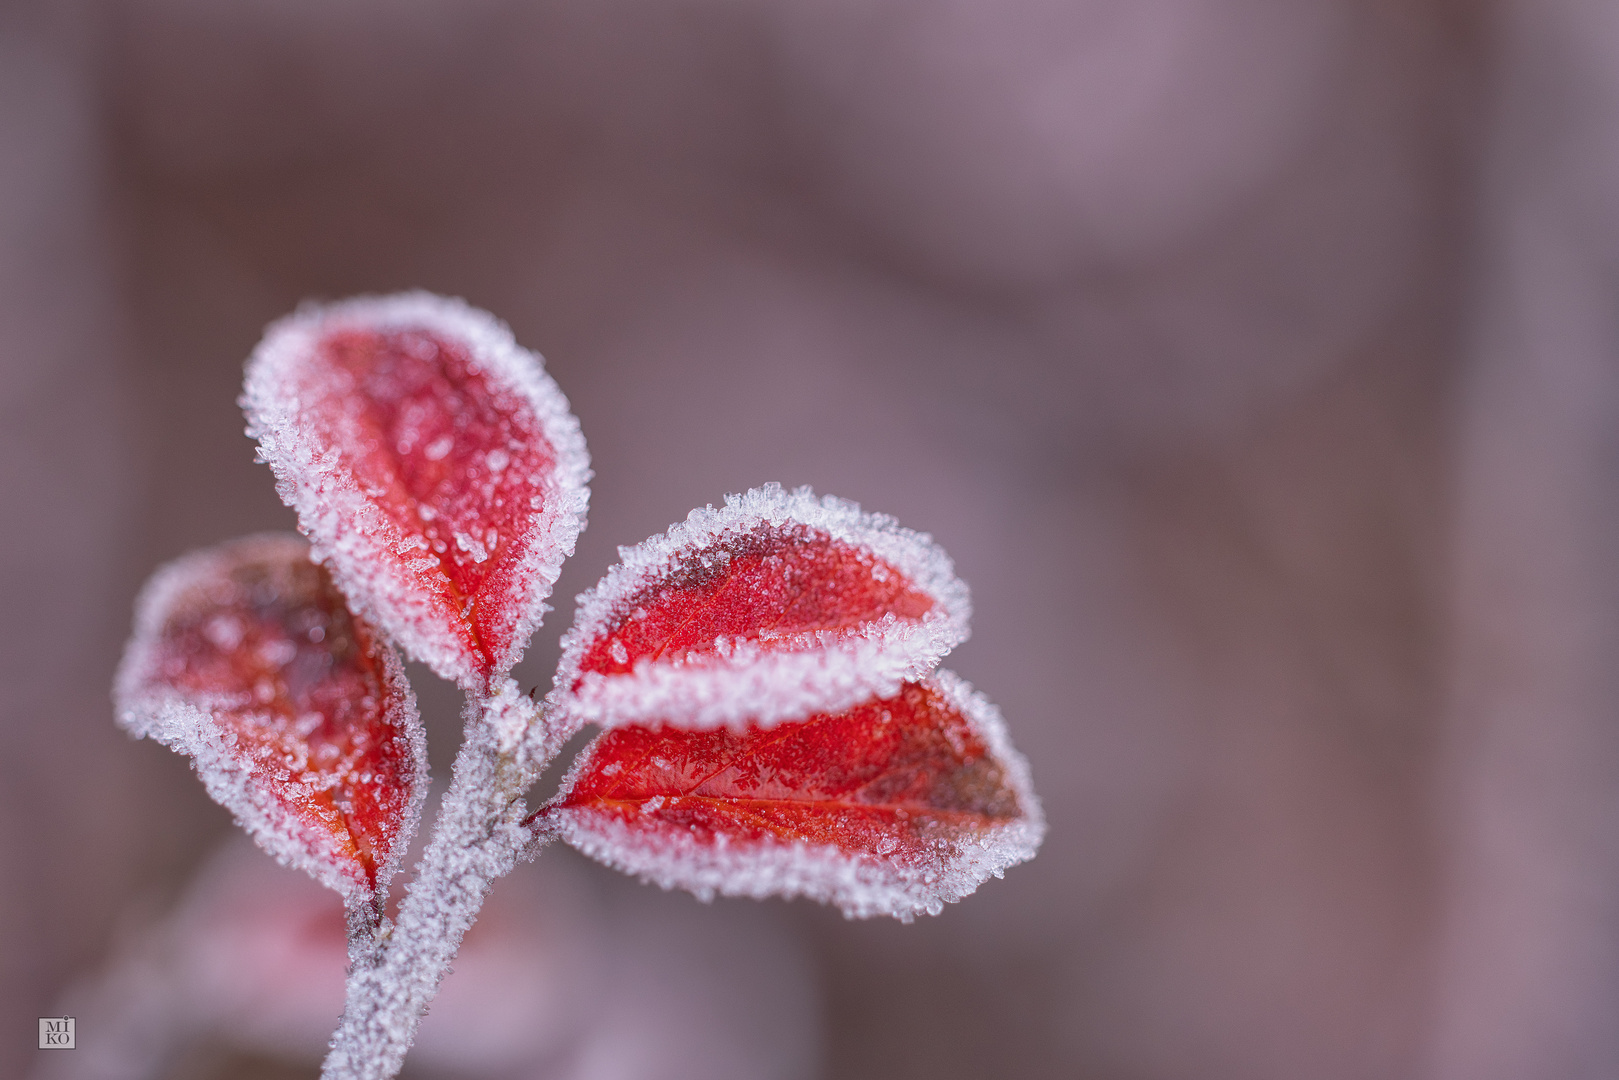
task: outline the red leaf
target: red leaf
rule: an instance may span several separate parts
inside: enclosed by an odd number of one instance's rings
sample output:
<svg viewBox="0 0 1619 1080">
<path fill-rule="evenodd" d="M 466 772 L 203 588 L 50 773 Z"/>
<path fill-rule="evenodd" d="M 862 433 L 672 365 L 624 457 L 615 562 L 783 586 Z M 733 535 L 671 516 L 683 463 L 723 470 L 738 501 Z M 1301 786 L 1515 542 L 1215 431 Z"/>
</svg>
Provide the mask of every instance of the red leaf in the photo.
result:
<svg viewBox="0 0 1619 1080">
<path fill-rule="evenodd" d="M 727 499 L 725 508 L 694 511 L 688 520 L 622 554 L 623 561 L 580 601 L 575 625 L 565 639 L 553 707 L 573 719 L 611 725 L 655 720 L 695 727 L 775 721 L 849 706 L 875 694 L 892 693 L 903 679 L 920 677 L 966 635 L 969 601 L 946 556 L 930 539 L 836 498 L 817 499 L 806 488 L 787 495 L 775 484 Z"/>
<path fill-rule="evenodd" d="M 552 825 L 569 843 L 601 861 L 669 887 L 682 887 L 702 895 L 803 895 L 837 904 L 851 917 L 890 914 L 906 919 L 968 895 L 987 878 L 1033 856 L 1044 829 L 1023 759 L 1008 744 L 996 709 L 953 675 L 943 672 L 924 683 L 907 683 L 898 694 L 834 715 L 818 715 L 766 729 L 695 731 L 669 727 L 623 727 L 605 733 L 586 751 L 547 814 Z"/>
<path fill-rule="evenodd" d="M 517 661 L 540 619 L 552 585 L 583 524 L 589 468 L 577 422 L 537 356 L 519 347 L 504 324 L 457 301 L 420 294 L 354 300 L 301 312 L 272 326 L 249 364 L 242 402 L 253 434 L 277 477 L 278 489 L 353 604 L 414 656 L 469 689 L 486 690 Z"/>
<path fill-rule="evenodd" d="M 308 545 L 296 536 L 272 535 L 244 539 L 184 557 L 155 573 L 139 600 L 135 635 L 127 650 L 117 683 L 119 722 L 133 734 L 149 736 L 189 756 L 212 796 L 231 811 L 266 850 L 349 896 L 384 884 L 414 829 L 426 779 L 425 745 L 415 703 L 397 656 L 364 622 L 350 614 L 325 569 L 310 562 Z"/>
</svg>

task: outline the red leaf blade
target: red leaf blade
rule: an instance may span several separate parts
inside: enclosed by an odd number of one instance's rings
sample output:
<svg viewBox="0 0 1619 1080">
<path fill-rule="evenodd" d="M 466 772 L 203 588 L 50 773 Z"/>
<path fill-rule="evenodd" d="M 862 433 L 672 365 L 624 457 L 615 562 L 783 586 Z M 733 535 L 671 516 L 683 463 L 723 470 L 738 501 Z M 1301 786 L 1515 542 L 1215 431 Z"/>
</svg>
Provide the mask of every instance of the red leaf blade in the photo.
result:
<svg viewBox="0 0 1619 1080">
<path fill-rule="evenodd" d="M 397 656 L 364 622 L 351 615 L 325 569 L 309 561 L 309 545 L 294 535 L 267 535 L 240 540 L 181 558 L 156 572 L 138 603 L 135 635 L 127 649 L 117 682 L 118 722 L 134 735 L 149 736 L 189 756 L 212 796 L 233 813 L 263 848 L 348 896 L 385 884 L 413 831 L 426 785 L 425 743 L 415 704 Z"/>
<path fill-rule="evenodd" d="M 923 675 L 967 635 L 968 598 L 946 555 L 928 538 L 842 500 L 768 485 L 701 511 L 631 550 L 579 604 L 575 625 L 564 639 L 553 708 L 574 721 L 612 725 L 653 720 L 700 728 L 747 723 L 766 724 L 815 712 L 841 709 Z"/>
<path fill-rule="evenodd" d="M 944 672 L 923 683 L 907 683 L 896 696 L 866 702 L 846 712 L 740 731 L 635 726 L 611 729 L 586 750 L 548 814 L 561 837 L 590 856 L 663 885 L 710 895 L 801 895 L 836 904 L 854 918 L 886 913 L 905 919 L 965 897 L 990 876 L 1033 856 L 1043 834 L 1043 820 L 1022 759 L 1007 741 L 996 709 L 953 675 Z"/>
<path fill-rule="evenodd" d="M 465 304 L 421 293 L 359 300 L 303 311 L 271 327 L 249 363 L 242 401 L 252 433 L 277 477 L 279 491 L 355 606 L 414 656 L 469 689 L 486 689 L 516 662 L 541 618 L 545 600 L 582 527 L 590 468 L 578 424 L 538 357 L 517 345 L 505 325 Z"/>
</svg>

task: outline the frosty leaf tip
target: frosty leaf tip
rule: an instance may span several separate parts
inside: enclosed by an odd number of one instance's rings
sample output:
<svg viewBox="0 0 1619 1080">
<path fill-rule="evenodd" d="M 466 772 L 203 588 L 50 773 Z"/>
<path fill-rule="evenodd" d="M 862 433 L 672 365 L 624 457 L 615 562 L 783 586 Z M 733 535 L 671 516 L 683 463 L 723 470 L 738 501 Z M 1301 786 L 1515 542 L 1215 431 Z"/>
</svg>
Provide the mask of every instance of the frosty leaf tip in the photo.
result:
<svg viewBox="0 0 1619 1080">
<path fill-rule="evenodd" d="M 983 696 L 949 672 L 941 673 L 840 713 L 817 715 L 764 729 L 693 731 L 664 725 L 621 727 L 605 732 L 582 756 L 547 812 L 544 827 L 591 857 L 664 886 L 686 889 L 700 895 L 803 896 L 837 905 L 851 918 L 885 914 L 907 920 L 963 898 L 992 876 L 1033 856 L 1044 834 L 1044 821 L 1022 757 L 1011 747 L 998 712 Z"/>
<path fill-rule="evenodd" d="M 270 327 L 248 364 L 241 404 L 284 501 L 298 512 L 300 527 L 355 606 L 414 657 L 468 689 L 485 691 L 516 662 L 543 615 L 544 603 L 583 526 L 590 472 L 583 437 L 564 397 L 535 354 L 519 346 L 504 323 L 459 301 L 420 292 L 305 307 Z"/>
<path fill-rule="evenodd" d="M 233 813 L 259 844 L 282 862 L 299 867 L 352 900 L 384 890 L 415 827 L 426 786 L 425 743 L 413 696 L 395 652 L 347 608 L 324 569 L 310 562 L 308 545 L 299 537 L 282 534 L 251 537 L 187 555 L 155 572 L 138 601 L 135 632 L 120 667 L 115 693 L 119 723 L 133 735 L 151 737 L 189 756 L 211 796 Z"/>
<path fill-rule="evenodd" d="M 565 636 L 551 707 L 570 724 L 593 722 L 609 726 L 651 720 L 700 728 L 760 724 L 846 707 L 928 673 L 950 649 L 967 638 L 970 603 L 965 585 L 956 577 L 948 556 L 928 537 L 843 499 L 769 485 L 727 498 L 724 507 L 695 509 L 684 522 L 621 553 L 621 562 L 578 601 L 575 623 Z"/>
</svg>

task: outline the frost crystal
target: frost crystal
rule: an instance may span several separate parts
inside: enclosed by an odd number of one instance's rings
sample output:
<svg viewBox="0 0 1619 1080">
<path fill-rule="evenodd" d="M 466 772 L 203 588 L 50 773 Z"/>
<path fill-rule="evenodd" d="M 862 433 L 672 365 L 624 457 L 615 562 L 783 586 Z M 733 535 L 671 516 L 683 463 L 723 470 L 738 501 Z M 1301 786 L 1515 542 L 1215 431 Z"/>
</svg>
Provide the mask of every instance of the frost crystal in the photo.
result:
<svg viewBox="0 0 1619 1080">
<path fill-rule="evenodd" d="M 518 346 L 504 323 L 459 301 L 413 293 L 308 307 L 272 326 L 250 360 L 241 402 L 264 459 L 275 473 L 279 492 L 352 603 L 412 655 L 469 690 L 486 691 L 517 661 L 544 613 L 544 602 L 581 530 L 588 498 L 589 462 L 577 421 L 538 356 Z"/>
<path fill-rule="evenodd" d="M 621 560 L 595 588 L 579 597 L 575 623 L 565 637 L 556 685 L 549 704 L 569 725 L 661 722 L 698 728 L 770 724 L 816 712 L 843 709 L 875 695 L 892 694 L 904 680 L 922 677 L 968 635 L 969 599 L 947 556 L 931 539 L 835 497 L 816 498 L 807 488 L 788 493 L 775 484 L 727 498 L 724 508 L 701 508 L 667 531 L 621 553 Z"/>
<path fill-rule="evenodd" d="M 547 812 L 548 826 L 571 845 L 602 862 L 669 888 L 681 887 L 699 895 L 804 896 L 839 906 L 850 918 L 886 914 L 907 921 L 965 897 L 990 877 L 1034 856 L 1045 827 L 1024 759 L 1011 747 L 996 707 L 950 672 L 942 673 L 836 715 L 818 715 L 766 729 L 697 731 L 665 727 L 621 727 L 605 733 L 582 756 Z"/>
<path fill-rule="evenodd" d="M 115 692 L 118 720 L 131 734 L 153 738 L 190 757 L 211 796 L 230 811 L 261 846 L 285 864 L 301 868 L 351 900 L 383 891 L 416 825 L 426 786 L 426 747 L 414 700 L 396 653 L 364 622 L 350 614 L 325 571 L 309 561 L 309 546 L 296 535 L 263 535 L 194 553 L 161 568 L 146 585 L 137 606 L 136 628 L 119 671 Z"/>
<path fill-rule="evenodd" d="M 322 1076 L 374 1080 L 396 1075 L 426 1007 L 433 998 L 492 883 L 510 871 L 532 836 L 521 824 L 526 809 L 519 793 L 533 780 L 532 774 L 519 775 L 499 746 L 509 728 L 528 714 L 509 679 L 491 701 L 469 696 L 465 707 L 466 735 L 429 840 L 381 956 L 375 963 L 357 967 L 349 982 L 345 1012 Z"/>
<path fill-rule="evenodd" d="M 241 405 L 282 495 L 308 539 L 260 536 L 187 557 L 161 570 L 144 591 L 116 689 L 120 724 L 189 754 L 208 789 L 268 851 L 345 894 L 350 964 L 343 1013 L 322 1073 L 326 1080 L 387 1080 L 397 1075 L 423 1016 L 492 883 L 555 836 L 617 868 L 700 895 L 804 896 L 838 905 L 849 917 L 935 913 L 1035 853 L 1045 830 L 1039 804 L 993 705 L 937 664 L 968 635 L 969 593 L 933 540 L 843 500 L 770 484 L 703 509 L 633 549 L 579 603 L 551 693 L 541 707 L 510 678 L 583 525 L 591 471 L 579 425 L 540 362 L 495 318 L 455 300 L 413 293 L 307 307 L 270 327 L 248 363 Z M 425 745 L 414 702 L 391 641 L 465 690 L 465 737 L 431 837 L 393 920 L 386 915 L 387 883 L 415 826 L 425 785 Z M 575 763 L 558 798 L 530 817 L 523 796 L 569 735 L 591 721 L 609 729 Z"/>
</svg>

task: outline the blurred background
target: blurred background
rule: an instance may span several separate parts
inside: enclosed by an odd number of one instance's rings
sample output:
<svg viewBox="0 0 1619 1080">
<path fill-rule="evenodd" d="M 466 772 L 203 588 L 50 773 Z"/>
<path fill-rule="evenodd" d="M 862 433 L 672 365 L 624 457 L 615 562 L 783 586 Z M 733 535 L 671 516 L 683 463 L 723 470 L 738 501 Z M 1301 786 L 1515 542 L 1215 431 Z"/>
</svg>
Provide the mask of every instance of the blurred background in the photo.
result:
<svg viewBox="0 0 1619 1080">
<path fill-rule="evenodd" d="M 234 406 L 243 362 L 266 323 L 306 299 L 424 287 L 491 309 L 543 354 L 582 421 L 596 469 L 589 526 L 518 676 L 546 686 L 572 602 L 629 545 L 725 494 L 774 480 L 850 497 L 937 537 L 975 592 L 974 637 L 950 662 L 1001 705 L 1051 819 L 1042 854 L 934 920 L 854 923 L 807 903 L 699 902 L 617 877 L 557 849 L 499 886 L 406 1071 L 410 1077 L 1022 1078 L 1592 1078 L 1619 1075 L 1619 8 L 1606 0 L 240 0 L 12 0 L 0 6 L 0 731 L 0 1075 L 308 1078 L 339 1008 L 336 903 L 241 844 L 180 757 L 114 728 L 108 692 L 140 582 L 161 560 L 249 531 L 292 527 Z M 439 770 L 457 740 L 455 695 L 413 668 Z M 34 1051 L 37 1016 L 76 1014 L 79 1051 Z"/>
</svg>

